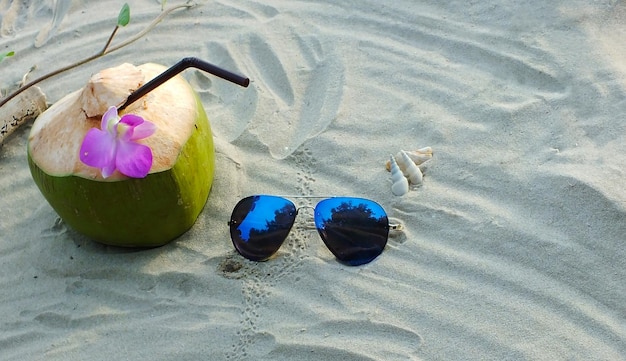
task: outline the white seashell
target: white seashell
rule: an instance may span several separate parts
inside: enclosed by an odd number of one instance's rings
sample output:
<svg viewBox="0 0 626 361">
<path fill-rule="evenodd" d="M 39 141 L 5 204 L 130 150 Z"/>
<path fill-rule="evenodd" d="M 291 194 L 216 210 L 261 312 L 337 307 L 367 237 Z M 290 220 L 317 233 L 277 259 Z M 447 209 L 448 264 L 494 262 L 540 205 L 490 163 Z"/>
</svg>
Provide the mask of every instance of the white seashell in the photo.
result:
<svg viewBox="0 0 626 361">
<path fill-rule="evenodd" d="M 419 165 L 431 159 L 433 155 L 433 152 L 431 147 L 425 147 L 417 150 L 411 151 L 405 151 L 410 158 L 417 165 Z"/>
<path fill-rule="evenodd" d="M 407 164 L 404 157 L 402 156 L 402 152 L 404 151 L 400 150 L 394 157 L 395 161 L 396 161 L 399 168 L 405 175 L 406 177 L 406 172 Z M 412 161 L 409 157 L 409 163 L 412 163 Z M 388 163 L 389 167 L 391 165 L 390 160 Z"/>
<path fill-rule="evenodd" d="M 405 165 L 404 173 L 406 174 L 408 179 L 411 184 L 416 185 L 421 185 L 423 177 L 422 173 L 418 166 L 416 165 L 405 151 L 401 151 L 402 158 Z"/>
<path fill-rule="evenodd" d="M 397 196 L 401 196 L 405 194 L 409 191 L 409 184 L 407 179 L 402 172 L 399 167 L 393 155 L 390 155 L 391 172 L 392 184 L 391 189 L 393 194 Z"/>
<path fill-rule="evenodd" d="M 418 166 L 427 161 L 431 159 L 433 155 L 432 147 L 425 147 L 417 150 L 409 151 L 404 151 L 414 163 Z M 402 150 L 396 154 L 395 158 L 401 170 L 405 171 L 406 167 L 402 155 Z M 386 168 L 389 172 L 390 168 L 390 164 L 389 160 L 386 164 Z"/>
</svg>

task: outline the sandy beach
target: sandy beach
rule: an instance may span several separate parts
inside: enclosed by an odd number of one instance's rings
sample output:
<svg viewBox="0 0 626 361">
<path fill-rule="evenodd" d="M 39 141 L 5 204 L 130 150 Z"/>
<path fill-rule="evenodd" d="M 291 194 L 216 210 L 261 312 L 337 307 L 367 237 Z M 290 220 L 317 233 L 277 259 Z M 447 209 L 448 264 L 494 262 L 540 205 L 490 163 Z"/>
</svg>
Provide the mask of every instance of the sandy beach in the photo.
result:
<svg viewBox="0 0 626 361">
<path fill-rule="evenodd" d="M 216 174 L 208 201 L 194 226 L 177 240 L 156 249 L 126 249 L 97 244 L 68 227 L 45 200 L 32 180 L 27 161 L 28 124 L 18 129 L 0 148 L 0 360 L 626 360 L 626 3 L 622 1 L 379 1 L 198 0 L 193 8 L 174 12 L 134 44 L 40 84 L 50 104 L 84 86 L 94 72 L 124 63 L 170 65 L 192 55 L 250 77 L 246 90 L 195 69 L 182 73 L 199 95 L 211 121 L 216 151 Z M 227 223 L 237 201 L 251 194 L 288 194 L 298 196 L 356 196 L 377 201 L 403 230 L 392 233 L 384 252 L 371 263 L 353 268 L 338 262 L 310 226 L 314 213 L 305 207 L 278 255 L 266 262 L 250 262 L 234 251 Z M 100 51 L 109 36 L 123 2 L 74 0 L 64 6 L 41 0 L 14 9 L 10 0 L 0 0 L 0 53 L 13 50 L 15 55 L 0 62 L 0 85 L 5 95 L 34 65 L 33 78 Z M 424 172 L 423 184 L 402 196 L 392 195 L 390 173 L 384 168 L 390 154 L 430 146 L 435 151 Z M 139 32 L 162 12 L 159 0 L 131 0 L 131 23 L 118 31 L 113 45 Z M 315 206 L 316 199 L 295 198 L 297 206 Z M 185 3 L 169 0 L 167 6 Z"/>
</svg>

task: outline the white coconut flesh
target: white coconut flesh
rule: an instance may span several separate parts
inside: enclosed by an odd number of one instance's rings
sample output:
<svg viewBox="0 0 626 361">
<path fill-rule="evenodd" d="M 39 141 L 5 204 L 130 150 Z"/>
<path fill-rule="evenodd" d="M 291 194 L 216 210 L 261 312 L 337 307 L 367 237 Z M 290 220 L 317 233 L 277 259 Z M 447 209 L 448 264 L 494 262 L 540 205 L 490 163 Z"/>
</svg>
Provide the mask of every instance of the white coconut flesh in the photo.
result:
<svg viewBox="0 0 626 361">
<path fill-rule="evenodd" d="M 88 166 L 80 161 L 79 152 L 85 134 L 92 128 L 100 128 L 102 116 L 110 106 L 120 106 L 132 92 L 165 70 L 161 65 L 149 63 L 138 66 L 126 64 L 104 70 L 92 76 L 86 87 L 62 98 L 36 119 L 29 137 L 29 154 L 36 165 L 47 174 L 59 177 L 73 175 L 89 179 L 104 181 L 115 181 L 127 178 L 117 171 L 107 179 L 103 179 L 99 169 Z M 182 148 L 193 133 L 198 114 L 196 98 L 188 83 L 178 75 L 164 83 L 144 97 L 131 105 L 118 115 L 132 113 L 156 124 L 157 130 L 153 135 L 139 141 L 152 149 L 153 161 L 150 174 L 172 169 Z"/>
</svg>

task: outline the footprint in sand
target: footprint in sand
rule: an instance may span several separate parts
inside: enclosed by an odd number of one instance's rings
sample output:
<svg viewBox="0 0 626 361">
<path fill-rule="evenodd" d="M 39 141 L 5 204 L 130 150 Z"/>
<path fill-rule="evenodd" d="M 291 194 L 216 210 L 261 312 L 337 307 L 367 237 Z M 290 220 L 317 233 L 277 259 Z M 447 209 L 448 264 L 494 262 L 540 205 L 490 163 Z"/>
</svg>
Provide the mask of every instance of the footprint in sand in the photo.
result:
<svg viewBox="0 0 626 361">
<path fill-rule="evenodd" d="M 259 105 L 256 111 L 255 118 L 247 129 L 256 136 L 268 147 L 272 157 L 282 159 L 290 155 L 306 140 L 324 131 L 335 118 L 342 99 L 344 80 L 344 67 L 330 43 L 325 41 L 321 35 L 304 35 L 292 29 L 283 29 L 283 31 L 274 31 L 261 35 L 254 33 L 242 35 L 238 42 L 244 46 L 250 55 L 248 67 L 253 84 L 259 94 Z M 297 52 L 287 52 L 286 49 L 297 49 Z M 284 43 L 292 43 L 288 47 Z"/>
<path fill-rule="evenodd" d="M 221 80 L 217 80 L 213 76 L 197 70 L 186 75 L 190 84 L 200 97 L 211 122 L 212 131 L 219 137 L 224 138 L 229 142 L 238 138 L 247 127 L 255 116 L 258 100 L 258 95 L 253 86 L 245 89 Z M 206 54 L 201 58 L 226 69 L 232 69 L 236 71 L 241 68 L 235 61 L 227 45 L 216 42 L 206 43 Z"/>
</svg>

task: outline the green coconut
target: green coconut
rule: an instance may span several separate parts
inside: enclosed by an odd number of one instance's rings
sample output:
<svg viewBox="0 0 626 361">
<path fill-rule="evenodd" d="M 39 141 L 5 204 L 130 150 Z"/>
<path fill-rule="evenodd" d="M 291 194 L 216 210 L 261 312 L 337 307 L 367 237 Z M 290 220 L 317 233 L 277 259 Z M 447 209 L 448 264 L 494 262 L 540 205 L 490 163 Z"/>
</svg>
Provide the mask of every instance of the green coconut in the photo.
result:
<svg viewBox="0 0 626 361">
<path fill-rule="evenodd" d="M 61 99 L 35 120 L 28 141 L 28 161 L 33 179 L 46 199 L 67 225 L 98 242 L 111 245 L 134 247 L 151 247 L 165 244 L 181 235 L 193 225 L 207 200 L 214 174 L 214 148 L 210 125 L 200 100 L 185 80 L 179 76 L 173 78 L 124 110 L 119 114 L 133 113 L 156 124 L 157 130 L 153 135 L 139 141 L 152 149 L 153 164 L 146 178 L 129 178 L 116 171 L 110 178 L 103 178 L 99 169 L 87 166 L 79 160 L 79 151 L 83 139 L 89 128 L 100 127 L 101 117 L 110 105 L 121 105 L 131 92 L 164 71 L 165 67 L 155 64 L 134 65 L 124 64 L 114 68 L 106 69 L 93 76 L 85 87 Z"/>
</svg>

